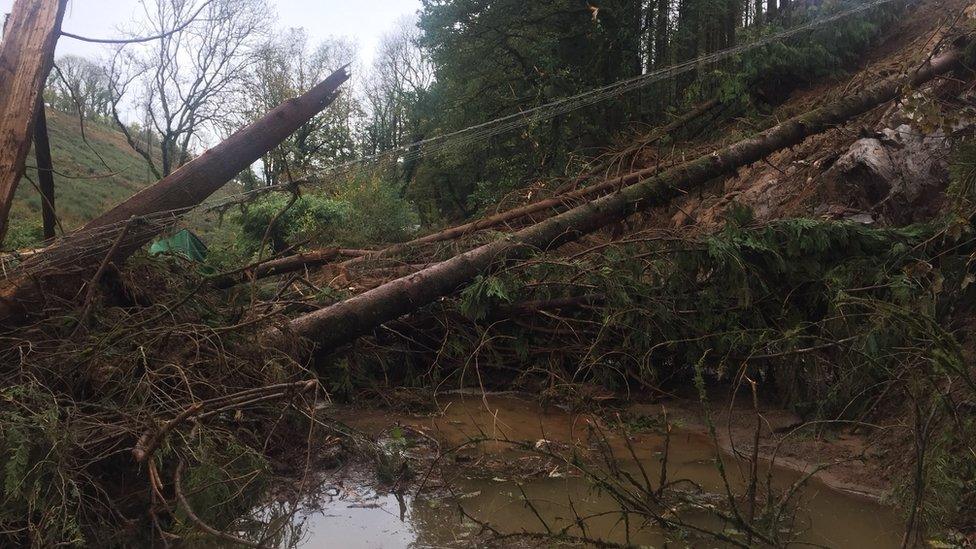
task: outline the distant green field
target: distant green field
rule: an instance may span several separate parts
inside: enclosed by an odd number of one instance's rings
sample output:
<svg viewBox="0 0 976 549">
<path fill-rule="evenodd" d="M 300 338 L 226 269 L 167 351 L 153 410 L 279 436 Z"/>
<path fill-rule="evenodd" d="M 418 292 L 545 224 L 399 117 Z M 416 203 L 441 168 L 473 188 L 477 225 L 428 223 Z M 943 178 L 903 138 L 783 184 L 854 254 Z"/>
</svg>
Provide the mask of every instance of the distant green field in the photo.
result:
<svg viewBox="0 0 976 549">
<path fill-rule="evenodd" d="M 66 231 L 77 227 L 155 181 L 144 160 L 130 148 L 122 134 L 113 128 L 90 122 L 85 123 L 85 141 L 76 117 L 48 109 L 47 115 L 55 176 L 55 202 L 57 215 Z M 36 188 L 37 174 L 34 155 L 32 150 L 27 159 L 27 176 L 20 181 L 10 215 L 11 229 L 3 245 L 5 249 L 29 247 L 38 244 L 41 238 L 41 199 Z"/>
</svg>

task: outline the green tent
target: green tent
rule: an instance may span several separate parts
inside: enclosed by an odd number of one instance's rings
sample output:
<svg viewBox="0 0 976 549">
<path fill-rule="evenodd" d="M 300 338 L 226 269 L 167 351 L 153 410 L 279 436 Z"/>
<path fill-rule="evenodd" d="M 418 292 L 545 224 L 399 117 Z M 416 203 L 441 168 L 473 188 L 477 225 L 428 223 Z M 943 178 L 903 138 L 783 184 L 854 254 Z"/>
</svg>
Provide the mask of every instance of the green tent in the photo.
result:
<svg viewBox="0 0 976 549">
<path fill-rule="evenodd" d="M 166 253 L 172 253 L 181 255 L 193 261 L 202 262 L 205 258 L 207 254 L 207 248 L 201 239 L 187 229 L 183 229 L 170 237 L 154 242 L 150 248 L 149 253 L 155 255 Z"/>
</svg>

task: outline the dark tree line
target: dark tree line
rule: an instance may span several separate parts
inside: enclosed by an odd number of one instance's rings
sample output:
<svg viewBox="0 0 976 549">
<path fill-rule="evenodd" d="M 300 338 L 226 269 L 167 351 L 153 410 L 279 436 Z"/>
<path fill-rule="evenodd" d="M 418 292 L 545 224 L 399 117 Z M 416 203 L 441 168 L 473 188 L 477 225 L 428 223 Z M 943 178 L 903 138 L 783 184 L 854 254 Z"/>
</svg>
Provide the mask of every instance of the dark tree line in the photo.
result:
<svg viewBox="0 0 976 549">
<path fill-rule="evenodd" d="M 530 3 L 522 0 L 425 0 L 421 14 L 422 44 L 429 51 L 437 73 L 432 92 L 434 111 L 425 113 L 429 126 L 441 131 L 461 128 L 645 73 L 733 46 L 743 30 L 762 26 L 790 9 L 789 0 L 750 3 L 746 0 L 544 0 Z M 456 153 L 426 160 L 419 168 L 411 196 L 427 210 L 427 216 L 470 216 L 478 207 L 496 201 L 503 193 L 535 178 L 564 172 L 574 153 L 606 145 L 615 134 L 633 121 L 652 122 L 690 92 L 700 75 L 690 73 L 659 86 L 530 127 L 520 135 L 496 138 L 487 143 L 476 143 Z"/>
</svg>

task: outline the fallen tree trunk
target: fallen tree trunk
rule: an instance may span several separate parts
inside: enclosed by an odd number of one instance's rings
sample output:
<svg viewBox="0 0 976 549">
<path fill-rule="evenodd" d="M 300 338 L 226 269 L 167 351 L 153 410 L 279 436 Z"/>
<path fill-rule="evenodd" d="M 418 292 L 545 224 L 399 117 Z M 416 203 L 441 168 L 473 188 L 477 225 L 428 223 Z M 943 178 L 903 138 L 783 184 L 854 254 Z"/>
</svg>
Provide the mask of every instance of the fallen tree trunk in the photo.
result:
<svg viewBox="0 0 976 549">
<path fill-rule="evenodd" d="M 0 243 L 2 243 L 9 227 L 8 216 L 17 185 L 23 173 L 30 144 L 35 111 L 51 66 L 67 0 L 16 0 L 5 26 L 3 40 L 0 44 Z"/>
<path fill-rule="evenodd" d="M 68 236 L 27 260 L 7 280 L 6 285 L 0 291 L 0 323 L 21 318 L 30 310 L 40 308 L 48 297 L 67 297 L 76 296 L 111 250 L 110 262 L 119 263 L 123 261 L 167 226 L 169 222 L 196 206 L 250 165 L 280 143 L 301 126 L 333 102 L 339 87 L 350 77 L 344 66 L 300 97 L 289 100 L 155 184 L 141 191 Z M 114 238 L 122 231 L 126 231 L 123 242 L 115 243 Z"/>
<path fill-rule="evenodd" d="M 365 262 L 392 256 L 419 245 L 452 240 L 483 230 L 500 226 L 542 212 L 559 212 L 568 209 L 582 201 L 606 194 L 617 188 L 632 184 L 662 170 L 661 166 L 654 166 L 601 181 L 585 188 L 561 192 L 556 196 L 502 212 L 467 223 L 455 226 L 408 241 L 358 255 L 341 263 L 338 267 L 346 269 Z M 656 130 L 639 148 L 646 147 L 705 114 L 721 104 L 717 98 L 706 102 Z M 326 264 L 330 260 L 319 260 L 330 251 L 323 249 L 324 255 L 307 254 L 310 260 L 309 264 L 289 263 L 289 267 L 282 267 L 264 276 L 292 272 L 306 267 Z M 582 182 L 597 176 L 605 167 L 592 170 L 573 181 L 574 186 Z M 246 278 L 221 279 L 219 287 L 226 288 L 238 283 L 246 282 Z M 632 156 L 638 148 L 623 153 Z"/>
<path fill-rule="evenodd" d="M 299 271 L 303 269 L 326 264 L 339 257 L 359 257 L 370 252 L 366 250 L 360 250 L 333 248 L 302 253 L 264 262 L 235 274 L 217 278 L 214 282 L 215 287 L 224 289 L 256 279 Z"/>
<path fill-rule="evenodd" d="M 650 206 L 661 204 L 680 194 L 759 160 L 778 150 L 798 144 L 811 135 L 822 132 L 898 97 L 907 82 L 905 77 L 887 79 L 856 94 L 781 123 L 761 133 L 598 199 L 408 276 L 387 283 L 354 297 L 292 320 L 286 330 L 315 342 L 318 352 L 330 352 L 381 325 L 455 292 L 480 274 L 490 273 L 510 262 L 550 250 Z M 959 66 L 962 55 L 954 50 L 929 61 L 907 78 L 909 85 L 918 85 Z M 267 335 L 283 344 L 287 339 L 279 328 L 273 328 Z"/>
<path fill-rule="evenodd" d="M 482 230 L 494 227 L 541 212 L 562 211 L 568 209 L 582 200 L 593 198 L 634 183 L 662 170 L 659 166 L 654 166 L 603 181 L 588 187 L 516 208 L 468 223 L 456 226 L 405 242 L 396 244 L 374 251 L 364 251 L 360 254 L 336 254 L 329 249 L 305 253 L 275 261 L 282 262 L 272 271 L 264 272 L 260 277 L 284 274 L 308 267 L 324 265 L 339 257 L 351 257 L 336 266 L 341 269 L 347 269 L 366 262 L 393 256 L 419 245 L 452 240 Z M 248 281 L 247 277 L 219 279 L 218 287 L 225 288 Z"/>
<path fill-rule="evenodd" d="M 500 226 L 525 217 L 542 212 L 563 211 L 572 207 L 583 200 L 589 200 L 608 193 L 615 189 L 629 185 L 662 171 L 663 167 L 655 165 L 647 168 L 631 172 L 612 178 L 606 179 L 584 188 L 561 193 L 556 196 L 511 209 L 464 224 L 458 225 L 405 242 L 393 245 L 360 257 L 351 259 L 343 263 L 343 267 L 349 267 L 362 262 L 394 255 L 418 245 L 451 240 L 479 231 Z M 702 104 L 657 130 L 638 148 L 625 152 L 625 155 L 633 155 L 640 148 L 646 147 L 705 114 L 722 103 L 717 99 L 712 99 Z M 597 168 L 575 180 L 574 185 L 598 175 L 604 168 Z"/>
</svg>

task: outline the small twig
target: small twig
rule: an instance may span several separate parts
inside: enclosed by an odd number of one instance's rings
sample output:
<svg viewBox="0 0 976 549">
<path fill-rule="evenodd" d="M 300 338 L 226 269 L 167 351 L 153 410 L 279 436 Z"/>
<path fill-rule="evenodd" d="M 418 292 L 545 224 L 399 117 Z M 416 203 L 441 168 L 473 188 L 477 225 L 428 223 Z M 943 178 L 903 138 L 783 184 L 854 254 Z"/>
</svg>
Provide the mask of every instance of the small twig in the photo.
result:
<svg viewBox="0 0 976 549">
<path fill-rule="evenodd" d="M 552 535 L 552 530 L 548 524 L 543 518 L 524 490 L 524 489 L 521 483 L 516 483 L 517 486 L 521 494 L 525 506 L 527 506 L 545 529 L 548 534 Z"/>
<path fill-rule="evenodd" d="M 664 443 L 664 447 L 661 461 L 659 485 L 657 492 L 659 498 L 668 484 L 668 459 L 670 450 L 670 446 L 672 427 L 669 421 L 666 407 L 662 403 L 662 412 L 664 423 L 664 432 L 665 436 Z"/>
<path fill-rule="evenodd" d="M 90 281 L 89 281 L 84 303 L 84 307 L 75 329 L 72 334 L 72 338 L 85 324 L 90 313 L 97 285 L 109 263 L 114 256 L 120 245 L 127 233 L 134 219 L 130 218 L 124 225 Z"/>
</svg>

